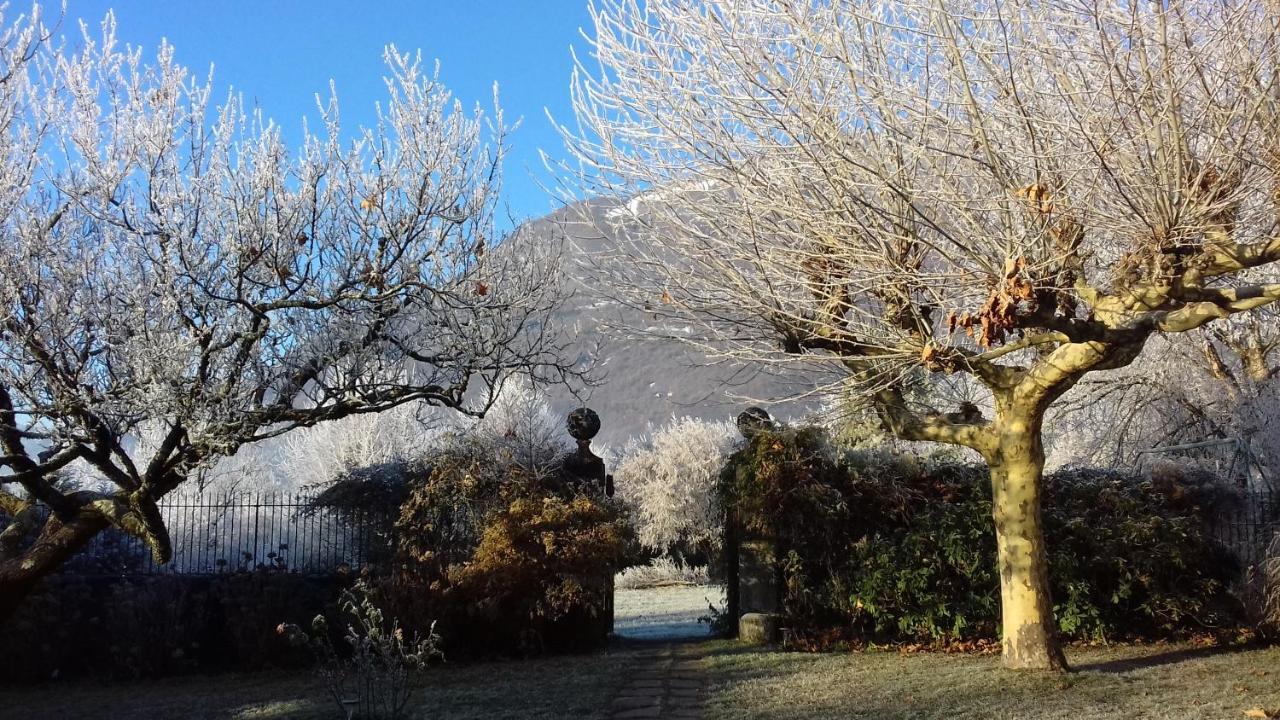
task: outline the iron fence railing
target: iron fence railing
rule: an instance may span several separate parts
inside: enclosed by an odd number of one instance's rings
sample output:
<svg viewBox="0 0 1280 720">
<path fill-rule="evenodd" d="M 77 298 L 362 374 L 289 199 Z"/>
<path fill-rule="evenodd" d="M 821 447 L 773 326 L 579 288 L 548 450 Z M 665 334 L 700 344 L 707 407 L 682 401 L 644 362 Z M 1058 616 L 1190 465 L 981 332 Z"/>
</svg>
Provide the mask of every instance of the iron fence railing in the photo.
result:
<svg viewBox="0 0 1280 720">
<path fill-rule="evenodd" d="M 1212 532 L 1216 539 L 1231 550 L 1246 567 L 1265 559 L 1268 548 L 1280 532 L 1280 495 L 1268 489 L 1261 489 L 1242 494 L 1237 501 L 1232 502 L 1215 514 L 1212 525 Z"/>
<path fill-rule="evenodd" d="M 100 575 L 214 574 L 253 571 L 329 574 L 344 568 L 355 569 L 387 560 L 388 531 L 393 520 L 388 511 L 365 508 L 338 509 L 317 505 L 313 494 L 208 493 L 170 494 L 158 504 L 173 546 L 172 561 L 158 565 L 140 539 L 111 528 L 99 534 L 60 571 L 65 574 Z M 1211 529 L 1214 538 L 1231 550 L 1245 567 L 1263 560 L 1280 533 L 1280 493 L 1264 489 L 1243 493 L 1213 515 Z"/>
<path fill-rule="evenodd" d="M 86 548 L 64 566 L 62 573 L 126 575 L 184 574 L 211 574 L 253 571 L 329 574 L 346 567 L 355 569 L 384 558 L 390 517 L 384 512 L 358 508 L 341 510 L 315 505 L 315 496 L 304 494 L 192 493 L 169 495 L 158 504 L 173 546 L 173 557 L 169 563 L 157 564 L 141 540 L 111 528 L 98 535 Z"/>
</svg>

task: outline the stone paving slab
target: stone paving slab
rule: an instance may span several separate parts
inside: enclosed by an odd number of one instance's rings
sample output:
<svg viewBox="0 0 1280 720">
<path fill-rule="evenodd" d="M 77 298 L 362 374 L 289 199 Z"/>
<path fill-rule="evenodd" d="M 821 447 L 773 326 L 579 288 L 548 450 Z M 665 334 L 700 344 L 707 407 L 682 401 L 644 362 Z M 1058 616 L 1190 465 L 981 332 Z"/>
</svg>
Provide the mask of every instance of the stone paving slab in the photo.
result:
<svg viewBox="0 0 1280 720">
<path fill-rule="evenodd" d="M 652 651 L 646 651 L 638 655 L 640 666 L 612 700 L 609 718 L 620 720 L 631 718 L 655 718 L 677 720 L 696 720 L 703 717 L 708 684 L 706 675 L 701 666 L 701 648 L 692 644 L 672 645 L 668 644 Z"/>
</svg>

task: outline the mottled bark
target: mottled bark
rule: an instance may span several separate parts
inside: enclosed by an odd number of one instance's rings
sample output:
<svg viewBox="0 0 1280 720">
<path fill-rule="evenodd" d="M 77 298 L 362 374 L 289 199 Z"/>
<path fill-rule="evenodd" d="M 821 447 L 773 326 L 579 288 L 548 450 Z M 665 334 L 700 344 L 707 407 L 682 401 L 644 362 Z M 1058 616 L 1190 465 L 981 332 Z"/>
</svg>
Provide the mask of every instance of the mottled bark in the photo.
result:
<svg viewBox="0 0 1280 720">
<path fill-rule="evenodd" d="M 1067 664 L 1058 640 L 1048 575 L 1048 564 L 1041 509 L 1041 499 L 1044 457 L 1040 434 L 1041 415 L 1030 408 L 1013 408 L 1005 411 L 998 420 L 997 447 L 989 458 L 993 496 L 993 515 L 996 532 L 1001 591 L 1003 664 L 1006 668 L 1036 670 L 1066 670 Z"/>
</svg>

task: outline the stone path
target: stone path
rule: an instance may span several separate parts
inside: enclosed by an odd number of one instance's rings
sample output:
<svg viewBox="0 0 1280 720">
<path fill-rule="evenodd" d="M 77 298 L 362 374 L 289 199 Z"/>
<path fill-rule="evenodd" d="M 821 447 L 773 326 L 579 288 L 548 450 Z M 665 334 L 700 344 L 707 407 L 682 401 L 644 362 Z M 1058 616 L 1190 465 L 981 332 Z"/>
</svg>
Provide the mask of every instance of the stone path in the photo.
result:
<svg viewBox="0 0 1280 720">
<path fill-rule="evenodd" d="M 620 720 L 630 718 L 697 719 L 703 717 L 703 709 L 707 693 L 707 677 L 701 666 L 702 651 L 697 643 L 682 643 L 661 645 L 638 652 L 639 666 L 612 702 L 609 718 Z"/>
</svg>

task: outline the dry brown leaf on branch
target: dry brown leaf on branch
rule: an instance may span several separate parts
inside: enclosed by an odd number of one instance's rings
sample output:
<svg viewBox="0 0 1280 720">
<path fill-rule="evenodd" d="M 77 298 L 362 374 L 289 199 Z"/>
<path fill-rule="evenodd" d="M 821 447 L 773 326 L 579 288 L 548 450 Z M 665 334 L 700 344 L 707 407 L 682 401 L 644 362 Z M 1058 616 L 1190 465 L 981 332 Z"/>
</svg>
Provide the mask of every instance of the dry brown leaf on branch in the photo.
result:
<svg viewBox="0 0 1280 720">
<path fill-rule="evenodd" d="M 1041 214 L 1048 214 L 1053 212 L 1054 208 L 1048 188 L 1037 182 L 1015 189 L 1015 195 L 1025 200 L 1032 209 Z"/>
<path fill-rule="evenodd" d="M 972 338 L 973 325 L 977 325 L 979 329 L 977 340 L 981 347 L 990 347 L 1004 340 L 1008 333 L 1017 327 L 1019 312 L 1025 302 L 1027 312 L 1034 312 L 1036 301 L 1034 286 L 1022 275 L 1027 263 L 1025 256 L 1005 258 L 1003 269 L 1003 277 L 991 287 L 990 294 L 975 318 L 966 313 L 957 319 L 956 324 L 965 328 Z"/>
<path fill-rule="evenodd" d="M 921 351 L 921 363 L 927 367 L 937 358 L 937 349 L 931 344 L 926 344 Z"/>
</svg>

